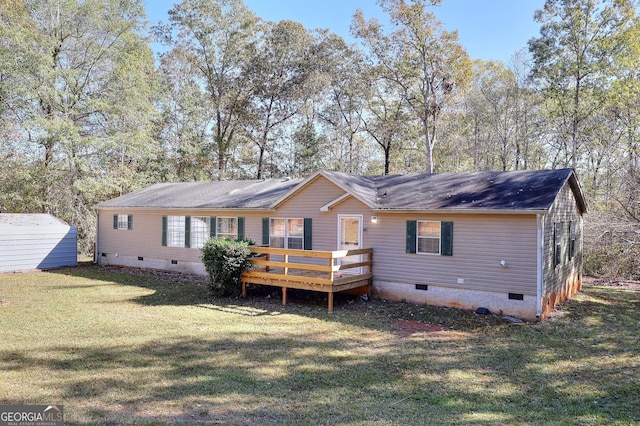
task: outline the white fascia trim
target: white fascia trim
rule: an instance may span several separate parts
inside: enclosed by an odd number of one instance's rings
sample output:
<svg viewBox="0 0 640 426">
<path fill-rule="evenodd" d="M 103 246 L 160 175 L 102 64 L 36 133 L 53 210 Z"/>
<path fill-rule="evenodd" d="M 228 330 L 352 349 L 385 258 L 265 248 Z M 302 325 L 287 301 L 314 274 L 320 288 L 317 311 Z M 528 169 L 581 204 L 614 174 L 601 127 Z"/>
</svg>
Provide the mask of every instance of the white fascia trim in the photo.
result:
<svg viewBox="0 0 640 426">
<path fill-rule="evenodd" d="M 99 236 L 99 216 L 98 212 L 95 208 L 94 210 L 95 214 L 95 227 L 94 258 L 94 264 L 98 264 Z"/>
<path fill-rule="evenodd" d="M 444 208 L 440 209 L 373 209 L 373 211 L 379 214 L 386 213 L 417 214 L 492 214 L 524 215 L 533 215 L 546 214 L 549 210 L 516 210 L 494 209 L 449 209 Z"/>
<path fill-rule="evenodd" d="M 352 194 L 348 193 L 346 193 L 331 201 L 320 208 L 320 211 L 324 212 L 328 212 L 333 207 L 337 204 L 348 198 L 352 196 Z"/>
<path fill-rule="evenodd" d="M 276 210 L 272 208 L 232 208 L 210 207 L 130 207 L 124 206 L 116 207 L 111 206 L 107 207 L 100 207 L 96 208 L 96 212 L 135 211 L 163 212 L 166 211 L 182 211 L 186 210 L 193 211 L 198 211 L 232 212 L 275 212 Z"/>
</svg>

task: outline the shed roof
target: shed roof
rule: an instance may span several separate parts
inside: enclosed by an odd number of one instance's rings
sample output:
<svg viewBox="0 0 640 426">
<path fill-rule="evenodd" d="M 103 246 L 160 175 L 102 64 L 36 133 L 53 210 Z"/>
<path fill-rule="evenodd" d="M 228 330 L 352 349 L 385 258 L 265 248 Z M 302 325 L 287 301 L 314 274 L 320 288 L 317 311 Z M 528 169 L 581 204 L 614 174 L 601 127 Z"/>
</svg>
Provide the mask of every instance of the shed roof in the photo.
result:
<svg viewBox="0 0 640 426">
<path fill-rule="evenodd" d="M 67 231 L 71 228 L 67 223 L 51 215 L 42 213 L 29 214 L 17 213 L 0 213 L 0 234 L 5 234 L 11 232 L 20 232 L 27 229 L 32 230 L 38 230 L 38 232 L 51 231 Z"/>
<path fill-rule="evenodd" d="M 160 208 L 256 209 L 273 209 L 321 176 L 327 179 L 372 209 L 392 211 L 430 211 L 441 210 L 469 212 L 489 211 L 524 212 L 546 211 L 550 208 L 563 186 L 568 182 L 575 196 L 581 212 L 586 212 L 586 202 L 574 171 L 570 169 L 525 171 L 423 174 L 375 176 L 371 177 L 334 172 L 320 171 L 304 180 L 298 179 L 249 180 L 212 182 L 170 183 L 157 184 L 99 204 L 97 208 L 123 207 Z"/>
</svg>

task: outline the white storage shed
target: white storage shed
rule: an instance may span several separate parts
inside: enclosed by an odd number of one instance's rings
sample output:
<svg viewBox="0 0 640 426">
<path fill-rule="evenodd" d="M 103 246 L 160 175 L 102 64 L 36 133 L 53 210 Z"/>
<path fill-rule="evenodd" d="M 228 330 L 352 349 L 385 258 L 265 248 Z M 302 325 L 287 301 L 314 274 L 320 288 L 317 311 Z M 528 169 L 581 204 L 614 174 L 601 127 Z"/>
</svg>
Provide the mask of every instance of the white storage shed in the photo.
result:
<svg viewBox="0 0 640 426">
<path fill-rule="evenodd" d="M 66 266 L 77 266 L 77 232 L 76 228 L 48 214 L 23 214 L 1 213 L 0 218 L 0 273 L 25 270 L 40 269 L 48 269 Z"/>
</svg>

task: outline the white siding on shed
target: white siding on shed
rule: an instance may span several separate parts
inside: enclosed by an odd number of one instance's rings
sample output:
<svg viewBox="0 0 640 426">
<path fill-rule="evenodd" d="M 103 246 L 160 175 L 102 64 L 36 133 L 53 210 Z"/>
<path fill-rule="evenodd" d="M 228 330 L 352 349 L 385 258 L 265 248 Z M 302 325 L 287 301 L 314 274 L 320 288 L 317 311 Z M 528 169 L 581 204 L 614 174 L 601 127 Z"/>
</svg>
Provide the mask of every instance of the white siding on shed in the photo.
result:
<svg viewBox="0 0 640 426">
<path fill-rule="evenodd" d="M 0 214 L 0 272 L 7 272 L 36 269 L 46 269 L 77 265 L 77 229 L 47 214 Z"/>
</svg>

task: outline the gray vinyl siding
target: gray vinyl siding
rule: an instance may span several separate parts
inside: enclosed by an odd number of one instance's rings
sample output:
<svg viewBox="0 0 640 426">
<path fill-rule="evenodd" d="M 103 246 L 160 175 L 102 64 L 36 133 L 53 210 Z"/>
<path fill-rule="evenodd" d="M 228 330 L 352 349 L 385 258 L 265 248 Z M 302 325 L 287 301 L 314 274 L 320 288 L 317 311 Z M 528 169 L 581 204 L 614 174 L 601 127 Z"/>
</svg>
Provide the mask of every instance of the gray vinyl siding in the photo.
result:
<svg viewBox="0 0 640 426">
<path fill-rule="evenodd" d="M 564 289 L 567 279 L 578 274 L 582 274 L 583 246 L 583 219 L 578 208 L 574 194 L 569 185 L 565 184 L 558 195 L 544 221 L 544 243 L 543 294 L 556 293 Z M 554 224 L 558 222 L 563 222 L 562 248 L 563 246 L 562 263 L 554 267 Z M 575 255 L 573 259 L 569 259 L 569 222 L 574 222 L 576 226 L 576 238 Z"/>
<path fill-rule="evenodd" d="M 30 219 L 29 223 L 14 227 L 1 227 L 0 232 L 0 272 L 6 272 L 36 269 L 49 269 L 77 265 L 77 232 L 75 227 L 56 223 L 51 224 L 52 219 L 43 216 L 43 222 L 39 224 L 37 219 Z"/>
<path fill-rule="evenodd" d="M 343 210 L 345 206 L 356 204 L 354 213 L 362 214 L 364 205 L 351 197 L 343 201 L 328 212 L 319 211 L 321 207 L 343 195 L 344 191 L 323 177 L 320 177 L 298 192 L 291 198 L 277 208 L 277 212 L 271 213 L 270 217 L 295 218 L 312 218 L 312 230 L 313 250 L 332 251 L 337 249 L 337 214 Z"/>
<path fill-rule="evenodd" d="M 196 248 L 176 247 L 162 246 L 162 217 L 171 215 L 182 216 L 231 217 L 245 217 L 245 237 L 260 243 L 262 238 L 261 218 L 267 214 L 262 212 L 195 210 L 191 209 L 147 210 L 118 208 L 120 209 L 101 209 L 99 213 L 98 228 L 98 242 L 97 253 L 99 257 L 103 254 L 137 257 L 174 260 L 186 262 L 200 262 L 201 250 Z M 123 229 L 114 229 L 113 224 L 113 214 L 133 214 L 133 226 L 131 230 Z"/>
<path fill-rule="evenodd" d="M 536 219 L 535 215 L 490 215 L 440 214 L 378 214 L 378 223 L 368 225 L 368 229 L 365 233 L 365 246 L 374 247 L 374 276 L 376 280 L 413 284 L 433 285 L 454 288 L 506 293 L 517 293 L 536 296 Z M 453 221 L 453 256 L 447 256 L 424 254 L 411 254 L 405 252 L 405 232 L 407 220 Z M 499 263 L 503 260 L 507 262 L 507 267 L 503 268 Z"/>
</svg>

